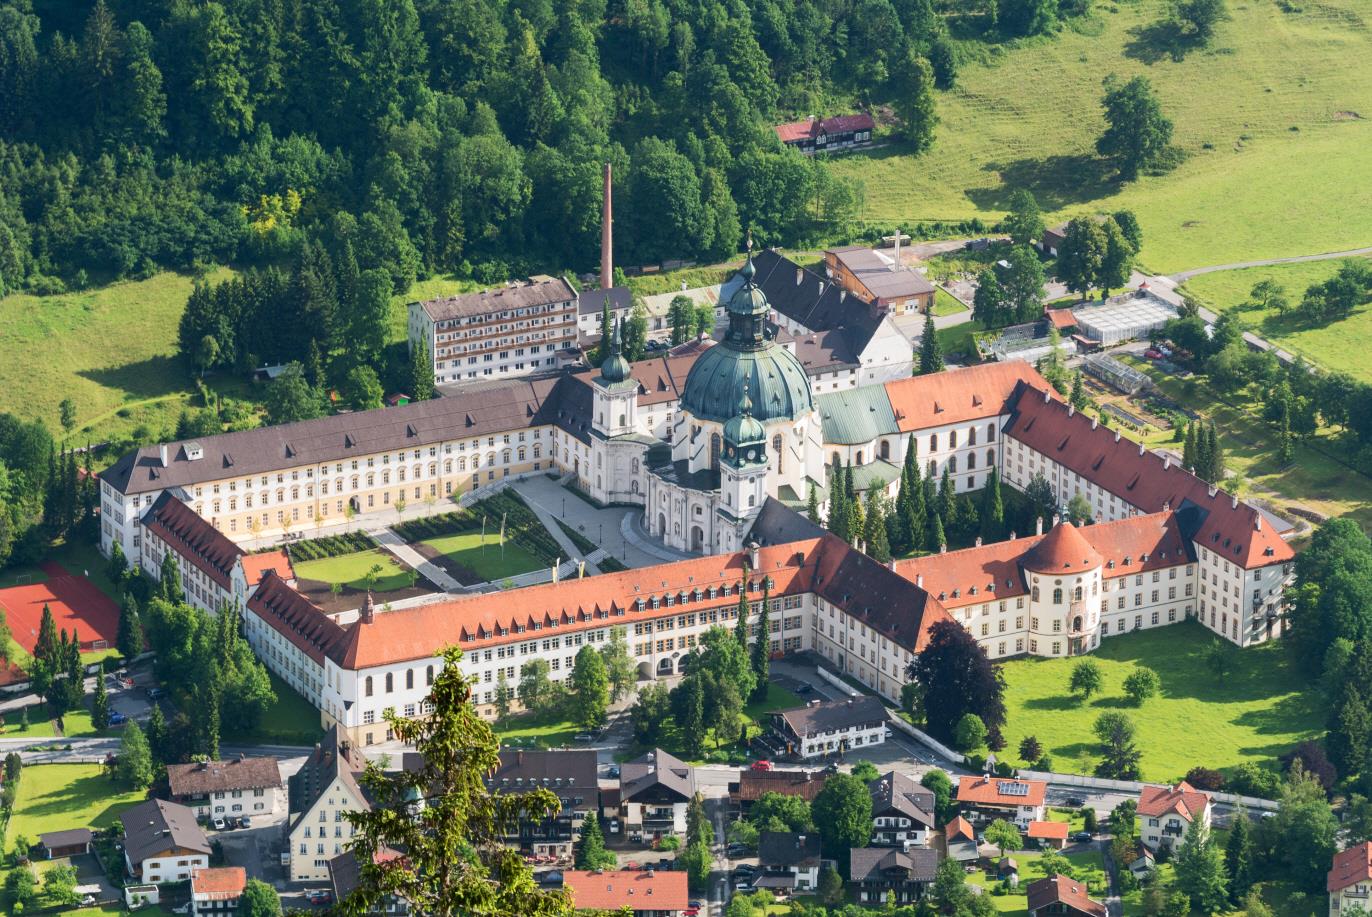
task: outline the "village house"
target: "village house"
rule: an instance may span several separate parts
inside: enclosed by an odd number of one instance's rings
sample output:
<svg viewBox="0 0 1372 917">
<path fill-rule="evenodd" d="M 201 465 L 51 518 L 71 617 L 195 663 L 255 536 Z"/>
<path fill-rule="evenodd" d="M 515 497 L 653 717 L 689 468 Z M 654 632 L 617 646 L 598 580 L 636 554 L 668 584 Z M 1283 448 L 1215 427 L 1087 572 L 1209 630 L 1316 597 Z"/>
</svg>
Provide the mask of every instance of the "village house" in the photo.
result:
<svg viewBox="0 0 1372 917">
<path fill-rule="evenodd" d="M 626 909 L 632 912 L 632 917 L 682 917 L 682 913 L 690 907 L 686 873 L 680 870 L 662 871 L 648 870 L 584 871 L 574 870 L 563 873 L 563 886 L 570 895 L 573 907 L 578 910 L 616 913 Z"/>
<path fill-rule="evenodd" d="M 328 870 L 330 886 L 335 902 L 343 901 L 358 887 L 361 877 L 361 863 L 353 852 L 349 850 L 328 860 Z M 384 895 L 381 903 L 371 908 L 366 912 L 369 917 L 402 917 L 410 913 L 409 903 L 398 895 Z M 374 862 L 378 864 L 385 863 L 402 855 L 391 848 L 383 848 L 375 854 Z"/>
<path fill-rule="evenodd" d="M 53 859 L 89 854 L 94 833 L 88 828 L 76 828 L 38 834 L 36 849 L 31 850 L 31 856 Z"/>
<path fill-rule="evenodd" d="M 1059 874 L 1032 882 L 1026 887 L 1029 917 L 1107 917 L 1106 905 L 1089 898 L 1085 885 L 1075 880 Z"/>
<path fill-rule="evenodd" d="M 1365 911 L 1372 909 L 1372 842 L 1365 841 L 1334 855 L 1332 867 L 1327 876 L 1327 890 L 1329 897 L 1329 917 L 1340 917 L 1357 907 Z"/>
<path fill-rule="evenodd" d="M 125 863 L 129 874 L 141 883 L 154 885 L 188 881 L 195 869 L 209 867 L 210 845 L 192 810 L 184 806 L 162 800 L 150 799 L 121 813 Z"/>
<path fill-rule="evenodd" d="M 898 263 L 899 249 L 892 254 L 858 245 L 825 250 L 824 257 L 826 272 L 846 290 L 883 311 L 898 315 L 914 312 L 928 313 L 932 308 L 935 295 L 935 286 L 918 271 Z"/>
<path fill-rule="evenodd" d="M 872 799 L 873 829 L 870 842 L 872 846 L 891 846 L 906 849 L 912 846 L 927 846 L 935 825 L 935 798 L 933 793 L 910 776 L 897 771 L 890 771 L 868 784 Z"/>
<path fill-rule="evenodd" d="M 1140 793 L 1137 812 L 1140 824 L 1140 836 L 1143 843 L 1154 851 L 1162 846 L 1175 847 L 1183 843 L 1189 825 L 1198 818 L 1206 829 L 1210 828 L 1212 807 L 1209 795 L 1192 787 L 1183 780 L 1174 787 L 1145 786 Z"/>
<path fill-rule="evenodd" d="M 296 882 L 328 880 L 328 860 L 343 853 L 354 833 L 354 827 L 345 817 L 345 813 L 367 810 L 371 806 L 357 779 L 367 763 L 353 744 L 341 736 L 337 728 L 330 728 L 289 784 L 291 817 L 287 827 L 290 878 Z"/>
<path fill-rule="evenodd" d="M 821 863 L 821 838 L 815 833 L 775 832 L 767 831 L 760 834 L 758 841 L 758 861 L 763 871 L 754 881 L 754 887 L 771 887 L 774 891 L 803 893 L 817 890 Z M 781 878 L 782 882 L 775 884 L 758 881 L 770 877 Z"/>
<path fill-rule="evenodd" d="M 231 759 L 167 765 L 169 791 L 173 801 L 191 808 L 199 816 L 209 818 L 228 816 L 257 816 L 272 817 L 285 814 L 287 803 L 286 789 L 275 757 L 241 757 Z"/>
<path fill-rule="evenodd" d="M 850 850 L 849 885 L 857 890 L 859 903 L 870 905 L 880 904 L 898 907 L 914 904 L 920 901 L 936 877 L 939 860 L 938 851 L 917 846 L 906 850 L 870 847 Z"/>
<path fill-rule="evenodd" d="M 807 155 L 824 152 L 831 153 L 841 153 L 870 146 L 875 126 L 873 118 L 865 112 L 836 116 L 822 119 L 812 116 L 802 120 L 774 126 L 774 130 L 778 138 L 784 145 L 792 147 Z"/>
<path fill-rule="evenodd" d="M 647 843 L 669 835 L 684 835 L 687 827 L 686 820 L 688 806 L 696 791 L 695 772 L 690 766 L 661 749 L 654 749 L 638 759 L 621 765 L 619 784 L 619 814 L 630 840 Z"/>
<path fill-rule="evenodd" d="M 989 822 L 997 818 L 1011 821 L 1023 830 L 1032 822 L 1044 820 L 1046 787 L 1045 782 L 981 775 L 959 777 L 956 800 L 966 814 L 970 812 L 976 817 Z"/>
<path fill-rule="evenodd" d="M 597 753 L 591 750 L 551 751 L 516 750 L 500 752 L 500 765 L 495 771 L 483 777 L 488 789 L 506 795 L 537 789 L 547 789 L 557 796 L 562 806 L 558 812 L 538 819 L 522 818 L 507 840 L 535 854 L 559 856 L 570 854 L 585 816 L 600 809 Z"/>
<path fill-rule="evenodd" d="M 1034 821 L 1029 823 L 1025 831 L 1025 836 L 1040 847 L 1046 849 L 1062 850 L 1067 844 L 1070 826 L 1067 822 L 1049 821 Z"/>
<path fill-rule="evenodd" d="M 771 717 L 773 731 L 788 754 L 807 759 L 848 752 L 883 744 L 889 732 L 887 709 L 879 698 L 864 696 L 833 701 L 812 700 L 804 707 L 775 712 Z"/>
<path fill-rule="evenodd" d="M 748 811 L 754 803 L 766 793 L 775 793 L 787 796 L 795 796 L 811 803 L 822 789 L 830 775 L 835 772 L 831 769 L 788 770 L 758 770 L 747 768 L 740 771 L 738 782 L 729 784 L 730 801 L 744 812 Z"/>
<path fill-rule="evenodd" d="M 958 815 L 946 824 L 944 830 L 946 851 L 948 857 L 962 863 L 975 862 L 979 857 L 979 851 L 973 827 L 963 816 Z"/>
<path fill-rule="evenodd" d="M 245 868 L 241 866 L 201 868 L 193 870 L 191 878 L 191 899 L 192 913 L 197 917 L 229 917 L 237 912 L 240 900 L 246 887 L 247 877 Z"/>
</svg>

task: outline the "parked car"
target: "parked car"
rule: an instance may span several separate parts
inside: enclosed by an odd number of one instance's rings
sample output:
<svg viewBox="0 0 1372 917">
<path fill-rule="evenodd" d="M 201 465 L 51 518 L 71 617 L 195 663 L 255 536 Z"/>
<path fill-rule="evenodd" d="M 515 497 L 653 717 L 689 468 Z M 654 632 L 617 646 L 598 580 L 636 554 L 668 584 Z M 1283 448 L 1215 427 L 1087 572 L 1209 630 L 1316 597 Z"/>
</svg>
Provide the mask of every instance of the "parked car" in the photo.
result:
<svg viewBox="0 0 1372 917">
<path fill-rule="evenodd" d="M 1150 360 L 1157 360 L 1161 359 L 1163 355 L 1160 351 L 1154 348 L 1148 348 L 1144 353 L 1145 357 Z"/>
<path fill-rule="evenodd" d="M 747 876 L 750 877 L 756 873 L 757 869 L 755 865 L 745 863 L 741 863 L 734 867 L 733 874 L 737 877 Z"/>
<path fill-rule="evenodd" d="M 749 855 L 751 851 L 746 845 L 734 843 L 735 844 L 728 844 L 726 848 L 726 856 L 730 858 L 744 857 Z"/>
<path fill-rule="evenodd" d="M 332 903 L 333 897 L 332 892 L 328 889 L 310 889 L 307 893 L 307 899 L 311 904 L 320 905 L 327 905 Z"/>
<path fill-rule="evenodd" d="M 226 830 L 226 821 L 221 817 L 214 817 L 211 822 L 211 826 L 214 830 L 221 831 Z"/>
<path fill-rule="evenodd" d="M 620 777 L 620 767 L 617 765 L 611 765 L 607 771 L 607 778 L 616 779 Z"/>
<path fill-rule="evenodd" d="M 588 733 L 581 733 L 574 736 L 574 741 L 579 742 L 590 742 L 593 740 L 593 736 Z"/>
<path fill-rule="evenodd" d="M 698 917 L 700 911 L 700 907 L 690 907 L 682 912 L 684 917 Z"/>
<path fill-rule="evenodd" d="M 798 694 L 807 694 L 813 692 L 813 685 L 807 683 L 803 683 L 797 687 L 796 692 Z"/>
<path fill-rule="evenodd" d="M 756 761 L 751 765 L 751 769 L 758 771 L 769 771 L 773 769 L 773 763 L 764 759 Z"/>
<path fill-rule="evenodd" d="M 126 723 L 128 719 L 126 715 L 117 711 L 114 711 L 109 714 L 109 725 L 120 725 Z"/>
<path fill-rule="evenodd" d="M 92 895 L 86 895 L 80 899 L 80 905 L 84 907 L 89 907 L 95 905 L 97 899 Z"/>
<path fill-rule="evenodd" d="M 251 820 L 250 816 L 244 815 L 239 820 L 239 826 L 245 829 L 251 827 Z"/>
<path fill-rule="evenodd" d="M 1093 834 L 1088 831 L 1080 831 L 1072 834 L 1072 841 L 1079 843 L 1090 843 L 1094 838 Z"/>
<path fill-rule="evenodd" d="M 1085 805 L 1085 802 L 1083 798 L 1072 796 L 1074 797 L 1068 797 L 1065 801 L 1065 805 L 1072 807 L 1080 807 Z"/>
<path fill-rule="evenodd" d="M 153 686 L 146 689 L 146 694 L 149 700 L 154 700 L 159 699 L 165 695 L 165 692 L 162 688 Z"/>
<path fill-rule="evenodd" d="M 240 827 L 240 821 L 238 817 L 234 816 L 226 816 L 224 820 L 228 829 L 235 830 Z"/>
</svg>

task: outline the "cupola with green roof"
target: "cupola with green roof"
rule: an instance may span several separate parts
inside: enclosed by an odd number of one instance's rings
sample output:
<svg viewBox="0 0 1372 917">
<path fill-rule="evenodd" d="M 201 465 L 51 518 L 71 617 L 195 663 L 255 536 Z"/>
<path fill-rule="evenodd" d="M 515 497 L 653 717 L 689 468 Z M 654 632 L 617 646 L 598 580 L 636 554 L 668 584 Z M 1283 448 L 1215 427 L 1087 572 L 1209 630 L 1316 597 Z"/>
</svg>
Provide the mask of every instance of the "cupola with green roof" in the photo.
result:
<svg viewBox="0 0 1372 917">
<path fill-rule="evenodd" d="M 745 381 L 737 409 L 737 413 L 726 422 L 723 427 L 724 459 L 736 465 L 755 463 L 765 464 L 767 460 L 766 451 L 766 442 L 767 436 L 765 427 L 751 415 L 752 402 L 749 396 L 747 383 Z"/>
<path fill-rule="evenodd" d="M 751 415 L 755 421 L 794 420 L 813 411 L 814 407 L 810 383 L 803 367 L 794 355 L 765 334 L 770 309 L 766 296 L 756 283 L 750 239 L 747 259 L 740 272 L 743 282 L 726 303 L 728 329 L 722 342 L 708 349 L 699 357 L 688 375 L 681 398 L 681 408 L 698 419 L 723 423 L 737 414 L 737 392 L 746 385 L 753 396 Z"/>
</svg>

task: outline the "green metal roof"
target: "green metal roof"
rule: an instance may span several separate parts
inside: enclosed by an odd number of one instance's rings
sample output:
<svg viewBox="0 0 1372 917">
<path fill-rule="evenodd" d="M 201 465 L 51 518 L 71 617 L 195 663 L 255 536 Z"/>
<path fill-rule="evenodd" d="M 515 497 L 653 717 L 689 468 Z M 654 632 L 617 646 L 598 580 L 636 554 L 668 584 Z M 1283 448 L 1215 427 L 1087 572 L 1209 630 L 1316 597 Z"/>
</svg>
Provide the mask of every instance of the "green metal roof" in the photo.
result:
<svg viewBox="0 0 1372 917">
<path fill-rule="evenodd" d="M 853 467 L 853 485 L 855 491 L 866 491 L 875 487 L 887 485 L 900 477 L 901 467 L 883 460 L 878 460 L 868 464 Z"/>
<path fill-rule="evenodd" d="M 870 442 L 880 436 L 900 433 L 884 384 L 874 384 L 846 390 L 822 394 L 816 400 L 822 423 L 824 441 L 831 444 L 852 445 Z"/>
</svg>

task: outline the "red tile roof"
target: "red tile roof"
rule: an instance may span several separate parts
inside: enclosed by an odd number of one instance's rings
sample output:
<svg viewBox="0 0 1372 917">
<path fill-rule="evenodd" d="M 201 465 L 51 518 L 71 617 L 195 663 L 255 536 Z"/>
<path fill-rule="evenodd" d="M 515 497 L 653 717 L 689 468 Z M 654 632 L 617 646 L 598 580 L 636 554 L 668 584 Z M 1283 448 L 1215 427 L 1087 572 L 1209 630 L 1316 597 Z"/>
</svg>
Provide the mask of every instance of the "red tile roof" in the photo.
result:
<svg viewBox="0 0 1372 917">
<path fill-rule="evenodd" d="M 912 432 L 938 426 L 994 417 L 1010 413 L 1016 392 L 1025 384 L 1048 388 L 1052 387 L 1033 366 L 1022 361 L 1008 361 L 963 368 L 932 375 L 910 377 L 885 383 L 886 393 L 901 432 Z"/>
<path fill-rule="evenodd" d="M 246 607 L 317 663 L 322 664 L 326 653 L 343 642 L 347 631 L 292 587 L 273 570 L 269 570 L 264 574 L 261 584 L 248 600 Z"/>
<path fill-rule="evenodd" d="M 1049 533 L 1024 554 L 1021 563 L 1029 571 L 1039 573 L 1073 574 L 1103 566 L 1104 561 L 1087 540 L 1070 522 L 1062 522 L 1053 527 Z"/>
<path fill-rule="evenodd" d="M 722 591 L 738 586 L 748 554 L 741 552 L 728 555 L 709 556 L 577 580 L 454 599 L 377 614 L 373 622 L 352 624 L 342 639 L 333 639 L 331 628 L 343 630 L 331 621 L 312 634 L 311 641 L 343 668 L 356 669 L 433 656 L 442 645 L 457 645 L 465 650 L 536 638 L 551 630 L 561 633 L 671 616 L 703 608 L 732 606 L 736 601 Z M 770 576 L 772 596 L 818 592 L 834 605 L 913 653 L 924 647 L 932 623 L 948 619 L 945 610 L 925 593 L 832 535 L 761 548 L 758 566 L 753 570 L 760 589 L 760 575 Z M 299 621 L 314 606 L 304 603 L 279 601 L 279 618 Z M 714 599 L 707 598 L 711 586 L 720 591 Z"/>
<path fill-rule="evenodd" d="M 1044 803 L 1047 784 L 1044 782 L 1018 779 L 978 776 L 960 776 L 956 797 L 957 801 L 974 804 L 986 804 L 1004 806 L 1038 806 Z M 1028 791 L 1022 793 L 1007 793 L 1005 790 L 1013 786 L 1026 786 Z"/>
<path fill-rule="evenodd" d="M 245 868 L 240 866 L 211 868 L 198 868 L 193 871 L 191 881 L 193 895 L 212 900 L 224 900 L 239 898 L 244 891 L 247 877 Z"/>
<path fill-rule="evenodd" d="M 243 552 L 236 545 L 183 502 L 165 491 L 143 517 L 143 524 L 147 531 L 156 535 L 181 557 L 202 571 L 224 590 L 231 589 L 230 578 L 233 567 Z"/>
<path fill-rule="evenodd" d="M 622 870 L 593 872 L 572 870 L 563 873 L 563 884 L 570 894 L 574 908 L 581 910 L 615 911 L 626 907 L 635 911 L 681 911 L 690 907 L 686 873 L 680 870 L 662 871 L 634 871 Z"/>
<path fill-rule="evenodd" d="M 1033 821 L 1028 824 L 1026 833 L 1029 838 L 1043 839 L 1064 840 L 1068 837 L 1070 825 L 1066 822 L 1048 821 Z"/>
<path fill-rule="evenodd" d="M 970 823 L 963 817 L 959 815 L 945 825 L 945 836 L 951 841 L 961 838 L 970 841 L 975 841 L 975 833 Z"/>
<path fill-rule="evenodd" d="M 792 143 L 817 137 L 822 129 L 827 134 L 833 134 L 859 130 L 873 130 L 875 126 L 874 121 L 867 112 L 847 115 L 837 116 L 821 120 L 817 119 L 809 119 L 777 125 L 774 129 L 779 139 L 784 143 Z"/>
<path fill-rule="evenodd" d="M 1332 894 L 1343 890 L 1355 884 L 1372 881 L 1372 842 L 1364 842 L 1335 855 L 1332 867 L 1327 876 L 1327 891 Z"/>
<path fill-rule="evenodd" d="M 1025 595 L 1029 591 L 1020 568 L 1022 562 L 1050 537 L 1051 535 L 1016 539 L 962 550 L 899 561 L 895 570 L 908 579 L 923 582 L 923 587 L 947 609 Z M 1105 567 L 1101 574 L 1107 579 L 1190 562 L 1187 542 L 1181 533 L 1175 513 L 1154 513 L 1085 527 L 1076 531 Z"/>
<path fill-rule="evenodd" d="M 1061 331 L 1070 329 L 1076 327 L 1077 321 L 1071 309 L 1067 308 L 1060 309 L 1049 309 L 1045 310 L 1047 316 L 1055 328 Z"/>
<path fill-rule="evenodd" d="M 1248 570 L 1291 560 L 1295 552 L 1263 519 L 1257 509 L 1218 489 L 1213 488 L 1168 457 L 1160 456 L 1070 408 L 1044 387 L 1026 384 L 1018 395 L 1006 434 L 1136 507 L 1151 514 L 1168 508 L 1195 516 L 1195 543 Z"/>
<path fill-rule="evenodd" d="M 241 560 L 248 587 L 252 589 L 258 585 L 267 570 L 274 570 L 281 578 L 289 581 L 296 578 L 291 561 L 284 550 L 279 549 L 271 551 L 244 555 Z"/>
<path fill-rule="evenodd" d="M 1085 885 L 1063 875 L 1055 875 L 1030 883 L 1027 888 L 1027 908 L 1031 914 L 1043 907 L 1056 904 L 1064 904 L 1077 911 L 1097 917 L 1106 917 L 1107 909 L 1104 904 L 1088 897 Z"/>
<path fill-rule="evenodd" d="M 1189 821 L 1202 812 L 1209 803 L 1209 795 L 1196 789 L 1184 780 L 1173 787 L 1145 786 L 1141 791 L 1137 811 L 1139 815 L 1153 818 L 1175 813 Z"/>
</svg>

